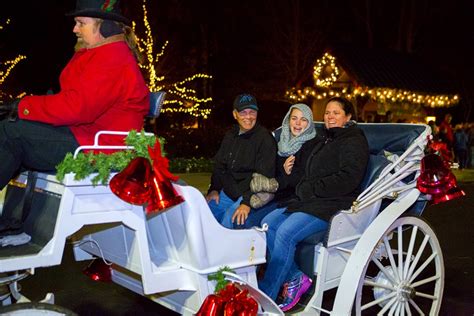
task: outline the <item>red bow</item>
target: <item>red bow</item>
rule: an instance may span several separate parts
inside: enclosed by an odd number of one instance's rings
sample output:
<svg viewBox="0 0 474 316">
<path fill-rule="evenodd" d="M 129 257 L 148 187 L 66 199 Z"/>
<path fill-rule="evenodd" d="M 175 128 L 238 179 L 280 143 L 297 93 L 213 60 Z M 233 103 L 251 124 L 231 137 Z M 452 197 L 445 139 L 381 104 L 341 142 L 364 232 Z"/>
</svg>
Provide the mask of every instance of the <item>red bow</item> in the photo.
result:
<svg viewBox="0 0 474 316">
<path fill-rule="evenodd" d="M 258 304 L 253 298 L 249 296 L 248 290 L 241 290 L 236 287 L 234 283 L 229 283 L 226 287 L 217 294 L 214 294 L 207 296 L 196 315 L 197 316 L 253 316 L 257 315 L 258 309 Z"/>
<path fill-rule="evenodd" d="M 148 146 L 148 151 L 151 158 L 153 162 L 153 170 L 156 176 L 160 177 L 159 181 L 168 180 L 173 181 L 177 181 L 179 177 L 174 175 L 169 172 L 169 163 L 168 159 L 162 156 L 161 151 L 161 146 L 159 140 L 157 139 L 154 147 Z"/>
</svg>

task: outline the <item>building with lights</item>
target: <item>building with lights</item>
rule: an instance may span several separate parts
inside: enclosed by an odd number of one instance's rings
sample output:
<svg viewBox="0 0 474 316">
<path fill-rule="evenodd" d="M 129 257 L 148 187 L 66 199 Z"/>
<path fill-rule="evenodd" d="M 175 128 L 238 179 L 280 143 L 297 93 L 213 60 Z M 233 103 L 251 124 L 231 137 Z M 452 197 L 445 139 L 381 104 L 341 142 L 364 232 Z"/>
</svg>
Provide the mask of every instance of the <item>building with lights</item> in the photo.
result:
<svg viewBox="0 0 474 316">
<path fill-rule="evenodd" d="M 414 55 L 385 50 L 371 49 L 365 49 L 344 45 L 332 46 L 323 56 L 316 60 L 312 73 L 311 84 L 305 87 L 294 87 L 286 92 L 286 96 L 292 103 L 301 102 L 311 103 L 315 119 L 322 120 L 325 101 L 332 96 L 342 96 L 351 100 L 357 108 L 359 120 L 369 122 L 385 120 L 385 115 L 389 112 L 393 115 L 392 122 L 426 122 L 426 118 L 433 113 L 434 108 L 456 106 L 459 102 L 458 90 L 456 83 L 438 69 L 426 63 Z"/>
</svg>

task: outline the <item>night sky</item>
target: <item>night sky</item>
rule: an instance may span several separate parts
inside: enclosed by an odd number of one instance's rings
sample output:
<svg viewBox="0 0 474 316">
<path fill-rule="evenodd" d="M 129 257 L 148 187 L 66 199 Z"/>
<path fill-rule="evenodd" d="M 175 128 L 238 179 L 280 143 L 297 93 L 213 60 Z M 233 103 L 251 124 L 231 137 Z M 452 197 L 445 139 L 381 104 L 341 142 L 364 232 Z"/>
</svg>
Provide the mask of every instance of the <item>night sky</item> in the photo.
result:
<svg viewBox="0 0 474 316">
<path fill-rule="evenodd" d="M 171 80 L 176 81 L 197 72 L 205 72 L 214 76 L 209 92 L 214 99 L 213 105 L 215 115 L 229 114 L 230 105 L 234 96 L 243 91 L 254 93 L 261 102 L 284 102 L 283 94 L 287 88 L 307 79 L 316 60 L 332 43 L 348 43 L 365 47 L 389 48 L 404 51 L 409 51 L 420 56 L 443 71 L 457 82 L 465 96 L 461 105 L 452 110 L 457 121 L 469 114 L 473 117 L 470 109 L 473 98 L 474 42 L 474 1 L 427 1 L 369 1 L 310 0 L 306 1 L 274 0 L 234 1 L 148 0 L 149 19 L 159 47 L 167 40 L 171 41 L 159 69 Z M 50 0 L 46 1 L 0 1 L 0 24 L 4 25 L 5 19 L 11 18 L 10 26 L 0 32 L 0 62 L 22 53 L 29 58 L 18 65 L 1 88 L 13 94 L 20 91 L 36 94 L 44 93 L 49 89 L 57 90 L 59 73 L 73 53 L 74 36 L 72 32 L 73 22 L 65 13 L 74 9 L 75 0 Z M 142 17 L 142 0 L 124 1 L 126 15 L 140 24 Z"/>
</svg>

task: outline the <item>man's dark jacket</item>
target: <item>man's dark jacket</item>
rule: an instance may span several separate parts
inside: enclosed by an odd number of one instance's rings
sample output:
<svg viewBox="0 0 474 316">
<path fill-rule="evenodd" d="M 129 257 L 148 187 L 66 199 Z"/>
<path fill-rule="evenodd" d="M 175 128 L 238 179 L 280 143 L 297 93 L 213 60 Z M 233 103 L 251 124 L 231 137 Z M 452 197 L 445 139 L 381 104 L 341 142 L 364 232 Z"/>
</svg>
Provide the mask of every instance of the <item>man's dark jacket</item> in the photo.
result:
<svg viewBox="0 0 474 316">
<path fill-rule="evenodd" d="M 327 221 L 339 210 L 349 209 L 360 192 L 359 187 L 365 174 L 369 156 L 368 144 L 364 132 L 355 125 L 344 128 L 337 128 L 325 129 L 321 139 L 315 146 L 307 162 L 304 176 L 296 188 L 297 199 L 289 202 L 287 212 L 301 211 L 310 214 Z"/>
<path fill-rule="evenodd" d="M 276 149 L 276 143 L 269 131 L 257 123 L 250 131 L 239 135 L 239 126 L 236 125 L 226 133 L 219 149 L 215 157 L 215 164 L 213 173 L 211 179 L 211 184 L 208 192 L 222 190 L 234 201 L 242 195 L 243 199 L 241 203 L 250 206 L 250 183 L 253 173 L 259 173 L 268 177 L 274 177 L 275 171 Z"/>
</svg>

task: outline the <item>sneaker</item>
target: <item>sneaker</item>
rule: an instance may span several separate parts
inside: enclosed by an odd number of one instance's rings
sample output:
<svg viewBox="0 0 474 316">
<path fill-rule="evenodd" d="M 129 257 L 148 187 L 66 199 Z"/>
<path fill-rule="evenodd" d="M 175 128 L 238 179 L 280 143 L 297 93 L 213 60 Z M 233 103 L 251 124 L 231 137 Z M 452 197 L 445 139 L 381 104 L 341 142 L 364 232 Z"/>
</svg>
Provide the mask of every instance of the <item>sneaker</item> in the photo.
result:
<svg viewBox="0 0 474 316">
<path fill-rule="evenodd" d="M 284 285 L 283 296 L 283 301 L 279 306 L 282 311 L 285 312 L 293 308 L 299 301 L 302 295 L 308 291 L 311 286 L 312 282 L 311 278 L 302 273 L 299 277 L 289 282 Z"/>
</svg>

